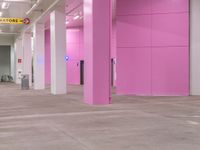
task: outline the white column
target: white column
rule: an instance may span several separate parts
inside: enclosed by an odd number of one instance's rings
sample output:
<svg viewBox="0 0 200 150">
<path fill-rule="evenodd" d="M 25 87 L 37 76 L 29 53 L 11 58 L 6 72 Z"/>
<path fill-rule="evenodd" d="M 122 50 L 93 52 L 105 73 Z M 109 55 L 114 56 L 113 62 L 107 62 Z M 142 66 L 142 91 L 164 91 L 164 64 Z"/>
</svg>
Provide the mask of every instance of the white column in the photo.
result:
<svg viewBox="0 0 200 150">
<path fill-rule="evenodd" d="M 29 75 L 29 86 L 32 86 L 32 54 L 31 41 L 31 37 L 32 37 L 31 33 L 25 33 L 22 38 L 23 48 L 23 74 L 25 74 Z"/>
<path fill-rule="evenodd" d="M 22 40 L 23 39 L 20 38 L 16 39 L 14 47 L 15 51 L 15 61 L 16 67 L 15 65 L 16 70 L 16 74 L 15 72 L 16 77 L 15 78 L 16 84 L 21 84 L 21 77 L 20 77 L 23 71 L 22 68 L 23 70 L 23 63 L 22 65 L 23 59 L 22 60 L 23 56 L 23 51 L 22 44 Z"/>
<path fill-rule="evenodd" d="M 45 31 L 44 24 L 35 24 L 33 28 L 33 34 L 34 38 L 33 42 L 34 52 L 34 89 L 38 90 L 43 89 L 45 89 L 45 46 L 44 35 Z"/>
<path fill-rule="evenodd" d="M 191 0 L 190 3 L 191 3 L 190 6 L 191 7 L 190 10 L 190 61 L 191 59 L 190 66 L 190 73 L 191 71 L 190 78 L 190 94 L 193 95 L 200 95 L 200 65 L 199 67 L 200 61 L 200 1 L 198 0 Z"/>
<path fill-rule="evenodd" d="M 15 53 L 15 49 L 14 45 L 11 45 L 11 50 L 10 57 L 11 71 L 11 75 L 13 78 L 14 82 L 16 82 L 16 63 L 15 56 L 16 58 Z"/>
<path fill-rule="evenodd" d="M 63 3 L 60 7 L 52 12 L 50 16 L 51 36 L 51 93 L 55 95 L 58 94 L 66 94 L 66 64 L 65 60 L 66 50 L 66 26 L 65 24 L 66 20 L 65 7 L 65 3 Z"/>
</svg>

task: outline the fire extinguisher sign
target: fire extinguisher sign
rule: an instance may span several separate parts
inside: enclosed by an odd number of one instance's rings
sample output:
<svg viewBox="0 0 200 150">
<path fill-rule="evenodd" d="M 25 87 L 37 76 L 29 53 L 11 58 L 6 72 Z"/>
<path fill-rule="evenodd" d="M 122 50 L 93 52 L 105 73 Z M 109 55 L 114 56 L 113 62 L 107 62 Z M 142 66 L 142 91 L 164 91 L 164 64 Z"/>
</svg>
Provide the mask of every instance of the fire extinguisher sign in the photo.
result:
<svg viewBox="0 0 200 150">
<path fill-rule="evenodd" d="M 18 59 L 18 63 L 21 64 L 22 63 L 22 59 Z"/>
</svg>

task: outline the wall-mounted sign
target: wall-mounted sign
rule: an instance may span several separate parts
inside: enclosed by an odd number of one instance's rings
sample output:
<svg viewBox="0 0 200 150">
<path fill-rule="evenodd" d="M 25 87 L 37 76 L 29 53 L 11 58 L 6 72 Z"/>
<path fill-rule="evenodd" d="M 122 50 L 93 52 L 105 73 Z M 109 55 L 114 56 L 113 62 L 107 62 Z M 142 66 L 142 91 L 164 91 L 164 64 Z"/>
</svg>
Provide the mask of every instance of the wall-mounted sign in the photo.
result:
<svg viewBox="0 0 200 150">
<path fill-rule="evenodd" d="M 25 18 L 23 21 L 23 23 L 27 25 L 30 24 L 30 19 L 29 18 Z"/>
<path fill-rule="evenodd" d="M 0 18 L 0 24 L 30 24 L 30 19 L 28 18 L 23 19 L 21 18 Z"/>
<path fill-rule="evenodd" d="M 18 59 L 18 63 L 21 64 L 22 63 L 22 59 Z"/>
</svg>

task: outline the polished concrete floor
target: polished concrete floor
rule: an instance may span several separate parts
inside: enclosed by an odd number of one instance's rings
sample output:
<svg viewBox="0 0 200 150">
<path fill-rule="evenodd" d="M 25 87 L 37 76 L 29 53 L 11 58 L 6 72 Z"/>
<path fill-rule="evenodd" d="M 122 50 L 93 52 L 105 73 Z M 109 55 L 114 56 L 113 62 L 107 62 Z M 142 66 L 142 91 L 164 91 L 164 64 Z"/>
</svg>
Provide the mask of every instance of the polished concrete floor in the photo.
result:
<svg viewBox="0 0 200 150">
<path fill-rule="evenodd" d="M 106 106 L 88 106 L 82 102 L 82 87 L 76 86 L 69 86 L 69 95 L 51 96 L 49 89 L 42 91 L 36 91 L 32 90 L 26 91 L 21 91 L 19 87 L 13 84 L 0 84 L 0 150 L 200 150 L 200 97 L 142 97 L 120 96 L 113 95 L 113 104 Z"/>
</svg>

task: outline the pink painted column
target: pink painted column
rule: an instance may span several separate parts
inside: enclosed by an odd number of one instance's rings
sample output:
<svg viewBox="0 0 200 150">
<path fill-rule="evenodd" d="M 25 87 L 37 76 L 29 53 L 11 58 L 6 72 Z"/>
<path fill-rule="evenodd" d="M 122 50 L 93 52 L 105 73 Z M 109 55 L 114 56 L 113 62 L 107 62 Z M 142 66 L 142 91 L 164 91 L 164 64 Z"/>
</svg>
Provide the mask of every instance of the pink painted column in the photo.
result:
<svg viewBox="0 0 200 150">
<path fill-rule="evenodd" d="M 89 104 L 94 105 L 104 105 L 110 103 L 110 48 L 111 43 L 110 39 L 111 27 L 111 0 L 84 0 L 84 39 L 85 61 L 85 70 L 84 74 L 85 78 L 84 93 L 84 101 Z"/>
</svg>

